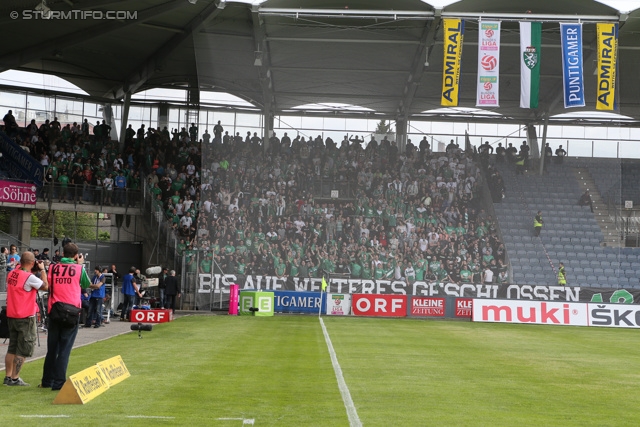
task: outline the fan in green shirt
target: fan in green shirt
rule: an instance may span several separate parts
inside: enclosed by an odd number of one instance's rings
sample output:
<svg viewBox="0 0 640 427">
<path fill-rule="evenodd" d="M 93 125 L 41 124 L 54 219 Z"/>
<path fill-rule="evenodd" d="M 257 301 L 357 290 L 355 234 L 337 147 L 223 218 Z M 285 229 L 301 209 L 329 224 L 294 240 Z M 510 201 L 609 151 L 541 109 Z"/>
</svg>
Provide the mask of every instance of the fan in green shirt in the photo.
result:
<svg viewBox="0 0 640 427">
<path fill-rule="evenodd" d="M 201 260 L 200 264 L 200 268 L 201 272 L 207 274 L 211 273 L 212 264 L 212 260 L 210 255 L 208 255 L 203 259 Z"/>
<path fill-rule="evenodd" d="M 351 277 L 354 278 L 360 278 L 361 273 L 362 271 L 362 267 L 359 263 L 355 262 L 352 262 L 351 265 Z"/>
<path fill-rule="evenodd" d="M 299 267 L 299 266 L 298 262 L 294 259 L 290 264 L 290 276 L 295 277 L 298 275 Z"/>
<path fill-rule="evenodd" d="M 218 255 L 220 254 L 220 250 L 221 248 L 217 240 L 216 240 L 214 244 L 211 246 L 211 250 L 214 254 Z"/>
<path fill-rule="evenodd" d="M 470 283 L 472 282 L 473 274 L 468 268 L 465 263 L 461 268 L 459 275 L 460 275 L 460 279 L 462 283 Z"/>
<path fill-rule="evenodd" d="M 414 268 L 415 272 L 416 281 L 423 281 L 424 279 L 426 270 L 424 266 L 425 264 L 422 262 L 418 262 Z"/>
<path fill-rule="evenodd" d="M 370 267 L 366 264 L 362 266 L 362 273 L 361 275 L 362 279 L 366 279 L 370 280 L 372 277 L 372 271 Z"/>
<path fill-rule="evenodd" d="M 281 260 L 280 259 L 278 263 L 274 265 L 276 275 L 280 277 L 284 276 L 285 274 L 286 268 L 286 264 Z"/>
<path fill-rule="evenodd" d="M 313 278 L 317 278 L 318 276 L 318 268 L 317 266 L 313 266 L 308 268 L 309 274 L 309 276 Z"/>
<path fill-rule="evenodd" d="M 246 271 L 246 264 L 240 259 L 239 259 L 236 265 L 236 270 L 237 274 L 239 274 L 244 275 Z"/>
<path fill-rule="evenodd" d="M 171 199 L 172 203 L 174 206 L 178 204 L 180 200 L 180 196 L 178 191 L 175 191 L 175 194 L 171 196 Z"/>
</svg>

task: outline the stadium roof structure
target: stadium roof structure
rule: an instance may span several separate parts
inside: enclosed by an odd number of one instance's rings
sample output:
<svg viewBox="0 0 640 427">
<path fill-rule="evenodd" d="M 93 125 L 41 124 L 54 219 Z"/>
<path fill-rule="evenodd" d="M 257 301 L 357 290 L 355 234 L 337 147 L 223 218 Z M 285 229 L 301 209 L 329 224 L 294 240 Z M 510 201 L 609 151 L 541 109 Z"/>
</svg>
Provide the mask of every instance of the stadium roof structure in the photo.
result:
<svg viewBox="0 0 640 427">
<path fill-rule="evenodd" d="M 3 0 L 0 6 L 0 22 L 7 37 L 0 58 L 0 71 L 11 69 L 54 74 L 78 86 L 92 96 L 106 101 L 123 99 L 125 95 L 156 87 L 192 89 L 191 103 L 198 104 L 197 89 L 227 92 L 246 100 L 263 111 L 280 114 L 293 113 L 295 107 L 306 104 L 332 104 L 324 114 L 377 115 L 392 118 L 428 117 L 432 120 L 451 120 L 451 111 L 440 107 L 443 66 L 442 18 L 463 17 L 466 21 L 462 61 L 459 108 L 475 108 L 477 66 L 478 20 L 501 19 L 500 107 L 492 109 L 487 119 L 534 123 L 556 114 L 594 111 L 596 93 L 596 38 L 594 22 L 613 21 L 620 23 L 618 74 L 619 114 L 633 118 L 625 124 L 640 127 L 640 87 L 637 83 L 640 66 L 640 9 L 624 15 L 612 7 L 590 0 L 464 0 L 439 9 L 419 0 L 269 0 L 258 5 L 220 0 L 46 0 L 45 6 L 57 13 L 75 14 L 51 19 L 35 19 L 34 10 L 42 7 L 42 0 Z M 561 56 L 559 26 L 560 22 L 584 22 L 583 43 L 586 107 L 568 110 L 563 106 Z M 539 109 L 519 109 L 520 84 L 518 20 L 543 21 L 540 100 Z M 94 19 L 108 11 L 116 11 L 115 19 Z M 337 103 L 359 106 L 340 111 L 333 106 Z M 466 119 L 480 115 L 465 113 Z M 304 113 L 318 114 L 317 108 Z"/>
</svg>

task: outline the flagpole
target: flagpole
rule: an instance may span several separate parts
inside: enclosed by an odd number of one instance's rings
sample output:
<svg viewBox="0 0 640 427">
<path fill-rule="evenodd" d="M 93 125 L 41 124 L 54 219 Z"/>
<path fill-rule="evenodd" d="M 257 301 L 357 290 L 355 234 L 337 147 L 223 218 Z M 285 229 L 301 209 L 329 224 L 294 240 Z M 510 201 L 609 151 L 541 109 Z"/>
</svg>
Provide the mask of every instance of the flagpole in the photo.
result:
<svg viewBox="0 0 640 427">
<path fill-rule="evenodd" d="M 321 317 L 322 301 L 322 297 L 328 285 L 324 276 L 324 274 L 322 278 L 321 292 L 319 308 L 318 315 L 319 319 Z"/>
</svg>

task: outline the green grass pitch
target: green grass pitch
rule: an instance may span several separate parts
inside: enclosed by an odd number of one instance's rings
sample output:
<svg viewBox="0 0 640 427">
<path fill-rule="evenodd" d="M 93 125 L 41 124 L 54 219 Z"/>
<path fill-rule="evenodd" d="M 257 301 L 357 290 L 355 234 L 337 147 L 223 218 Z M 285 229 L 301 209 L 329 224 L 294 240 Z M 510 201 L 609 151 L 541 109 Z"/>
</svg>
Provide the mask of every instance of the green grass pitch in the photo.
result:
<svg viewBox="0 0 640 427">
<path fill-rule="evenodd" d="M 637 330 L 496 324 L 425 320 L 324 317 L 324 321 L 361 422 L 365 426 L 640 426 L 640 399 L 637 392 L 640 381 L 640 336 Z M 55 393 L 33 387 L 0 387 L 0 417 L 3 426 L 64 426 L 81 425 L 126 426 L 143 425 L 238 426 L 345 426 L 349 424 L 318 317 L 310 316 L 279 316 L 268 318 L 213 316 L 191 316 L 166 324 L 157 325 L 140 340 L 134 332 L 72 351 L 69 373 L 75 373 L 99 361 L 121 354 L 132 376 L 85 405 L 51 405 Z M 41 360 L 26 364 L 21 377 L 35 385 L 41 376 Z M 60 416 L 43 419 L 36 416 Z"/>
</svg>

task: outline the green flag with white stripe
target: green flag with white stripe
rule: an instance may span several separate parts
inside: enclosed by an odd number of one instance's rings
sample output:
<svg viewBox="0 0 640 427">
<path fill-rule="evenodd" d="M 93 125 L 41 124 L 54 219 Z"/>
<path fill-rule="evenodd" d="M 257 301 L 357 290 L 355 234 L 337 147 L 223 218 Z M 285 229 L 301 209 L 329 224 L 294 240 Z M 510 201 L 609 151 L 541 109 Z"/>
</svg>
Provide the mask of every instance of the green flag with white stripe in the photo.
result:
<svg viewBox="0 0 640 427">
<path fill-rule="evenodd" d="M 538 103 L 540 78 L 541 42 L 541 28 L 542 24 L 539 22 L 520 22 L 520 42 L 521 80 L 521 87 L 520 108 L 538 108 Z"/>
</svg>

